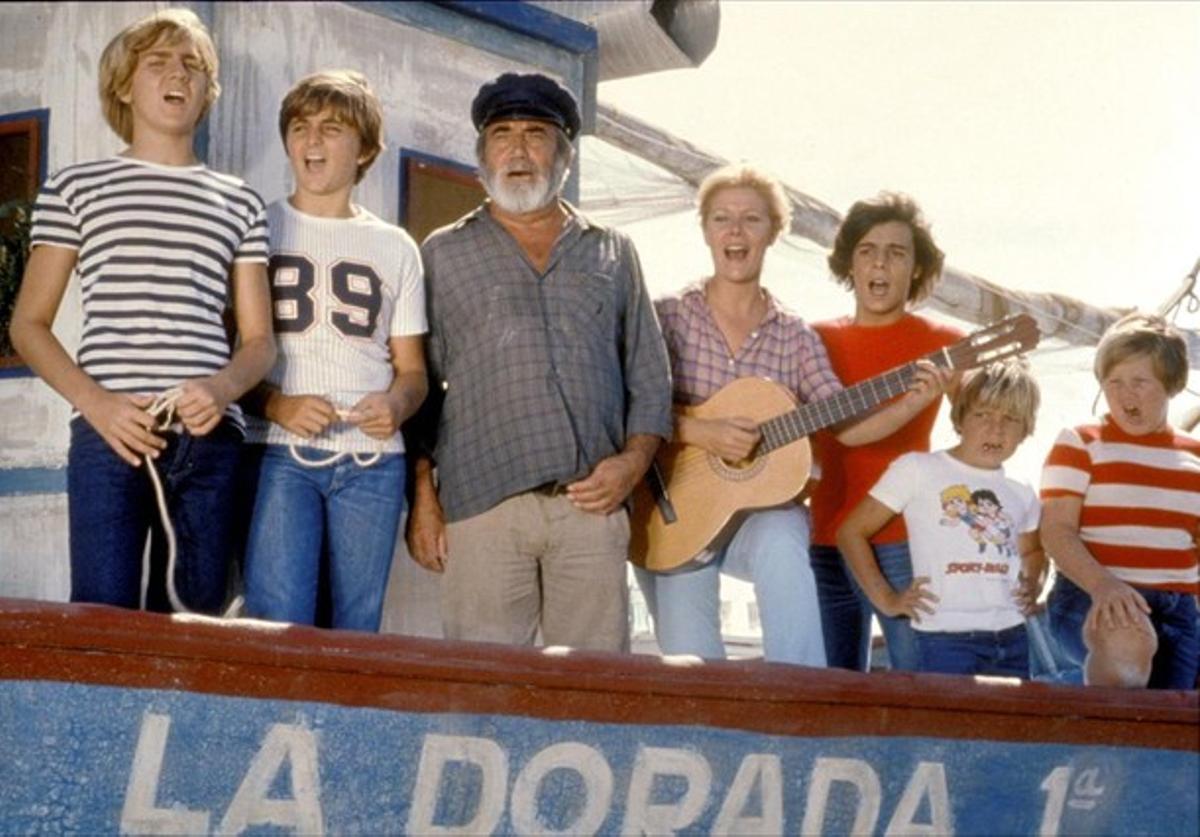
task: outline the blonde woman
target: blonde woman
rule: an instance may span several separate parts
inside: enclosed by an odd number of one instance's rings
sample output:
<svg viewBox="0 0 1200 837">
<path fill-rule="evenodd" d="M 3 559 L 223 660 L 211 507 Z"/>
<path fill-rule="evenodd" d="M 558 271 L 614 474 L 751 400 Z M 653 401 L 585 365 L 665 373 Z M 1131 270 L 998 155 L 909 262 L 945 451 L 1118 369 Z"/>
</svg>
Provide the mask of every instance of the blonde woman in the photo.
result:
<svg viewBox="0 0 1200 837">
<path fill-rule="evenodd" d="M 738 377 L 767 377 L 789 388 L 801 403 L 827 398 L 842 389 L 819 336 L 798 316 L 782 307 L 760 283 L 766 252 L 790 222 L 789 204 L 778 182 L 750 165 L 735 165 L 713 172 L 699 188 L 701 230 L 712 257 L 713 273 L 678 294 L 655 303 L 669 350 L 676 408 L 701 403 Z M 669 574 L 638 570 L 639 580 L 654 618 L 658 644 L 664 653 L 723 658 L 718 591 L 720 572 L 753 582 L 761 618 L 765 660 L 824 667 L 826 660 L 816 586 L 808 555 L 809 520 L 806 508 L 794 502 L 748 515 L 724 547 L 689 564 L 693 569 Z M 678 439 L 733 462 L 751 456 L 760 438 L 757 426 L 747 417 L 734 415 L 717 419 L 692 418 L 676 410 L 675 431 Z M 840 440 L 849 445 L 864 444 L 888 434 L 911 418 L 942 393 L 942 377 L 929 365 L 919 373 L 909 393 L 865 419 L 836 428 Z"/>
</svg>

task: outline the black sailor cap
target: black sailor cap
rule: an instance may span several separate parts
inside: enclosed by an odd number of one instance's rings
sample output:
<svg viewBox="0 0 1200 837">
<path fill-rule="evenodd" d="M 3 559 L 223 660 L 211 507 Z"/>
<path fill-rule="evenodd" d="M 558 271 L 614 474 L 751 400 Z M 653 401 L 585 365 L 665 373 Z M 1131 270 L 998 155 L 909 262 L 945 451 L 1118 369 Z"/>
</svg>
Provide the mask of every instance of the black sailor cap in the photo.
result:
<svg viewBox="0 0 1200 837">
<path fill-rule="evenodd" d="M 503 119 L 525 119 L 550 122 L 560 128 L 569 139 L 574 139 L 580 128 L 580 117 L 576 101 L 571 92 L 547 76 L 540 74 L 527 74 L 505 73 L 480 88 L 472 104 L 471 111 L 472 121 L 477 131 L 481 132 L 492 122 Z"/>
</svg>

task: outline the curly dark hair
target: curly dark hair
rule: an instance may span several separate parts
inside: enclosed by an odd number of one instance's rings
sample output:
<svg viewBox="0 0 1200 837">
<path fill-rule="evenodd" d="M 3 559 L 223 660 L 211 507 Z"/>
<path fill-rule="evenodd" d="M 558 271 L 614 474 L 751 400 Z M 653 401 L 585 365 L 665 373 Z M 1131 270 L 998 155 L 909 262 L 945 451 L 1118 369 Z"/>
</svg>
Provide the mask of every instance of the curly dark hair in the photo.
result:
<svg viewBox="0 0 1200 837">
<path fill-rule="evenodd" d="M 892 192 L 881 192 L 874 198 L 855 202 L 839 227 L 833 249 L 827 260 L 830 269 L 839 282 L 852 290 L 854 281 L 850 278 L 853 253 L 862 238 L 877 225 L 893 221 L 906 223 L 912 231 L 914 246 L 915 275 L 909 288 L 908 301 L 916 301 L 929 294 L 941 274 L 945 255 L 935 244 L 929 226 L 916 202 L 908 195 Z"/>
</svg>

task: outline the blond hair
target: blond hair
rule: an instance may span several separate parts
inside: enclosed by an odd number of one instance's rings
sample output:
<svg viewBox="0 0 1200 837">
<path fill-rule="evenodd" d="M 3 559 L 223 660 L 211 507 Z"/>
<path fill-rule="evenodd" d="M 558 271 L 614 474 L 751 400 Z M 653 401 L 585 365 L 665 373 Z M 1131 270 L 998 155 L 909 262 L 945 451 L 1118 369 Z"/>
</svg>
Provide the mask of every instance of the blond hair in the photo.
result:
<svg viewBox="0 0 1200 837">
<path fill-rule="evenodd" d="M 1114 366 L 1136 356 L 1148 356 L 1151 360 L 1155 375 L 1171 398 L 1186 388 L 1189 370 L 1188 346 L 1184 337 L 1161 316 L 1139 312 L 1133 312 L 1121 318 L 1106 331 L 1098 344 L 1094 360 L 1094 374 L 1101 385 Z"/>
<path fill-rule="evenodd" d="M 1022 420 L 1024 430 L 1023 438 L 1032 434 L 1035 428 L 1036 415 L 1040 402 L 1040 389 L 1023 356 L 1001 361 L 997 361 L 965 373 L 953 401 L 951 412 L 952 425 L 960 434 L 965 416 L 972 407 L 979 406 L 996 409 Z"/>
<path fill-rule="evenodd" d="M 791 205 L 779 181 L 754 166 L 746 164 L 730 164 L 713 171 L 703 180 L 698 189 L 697 198 L 701 220 L 707 220 L 715 195 L 723 189 L 740 187 L 753 189 L 761 196 L 766 204 L 771 227 L 770 241 L 774 242 L 780 232 L 790 227 Z"/>
<path fill-rule="evenodd" d="M 133 134 L 133 114 L 131 104 L 123 99 L 129 94 L 138 62 L 142 54 L 162 41 L 172 46 L 188 38 L 195 47 L 207 79 L 205 102 L 197 122 L 203 120 L 219 96 L 220 88 L 218 81 L 219 60 L 211 36 L 198 16 L 188 9 L 171 8 L 158 11 L 128 25 L 109 42 L 101 56 L 99 70 L 99 96 L 105 119 L 114 132 L 126 142 L 131 142 Z"/>
<path fill-rule="evenodd" d="M 328 107 L 338 121 L 355 129 L 361 140 L 361 157 L 356 172 L 355 183 L 359 183 L 385 146 L 382 137 L 383 114 L 380 102 L 363 75 L 353 70 L 331 70 L 311 74 L 298 81 L 285 96 L 280 107 L 278 125 L 281 137 L 286 145 L 287 128 L 294 119 L 315 114 Z"/>
<path fill-rule="evenodd" d="M 942 505 L 946 505 L 951 501 L 956 499 L 961 500 L 969 505 L 971 501 L 971 493 L 967 486 L 962 484 L 954 484 L 942 490 L 940 494 L 940 498 Z"/>
</svg>

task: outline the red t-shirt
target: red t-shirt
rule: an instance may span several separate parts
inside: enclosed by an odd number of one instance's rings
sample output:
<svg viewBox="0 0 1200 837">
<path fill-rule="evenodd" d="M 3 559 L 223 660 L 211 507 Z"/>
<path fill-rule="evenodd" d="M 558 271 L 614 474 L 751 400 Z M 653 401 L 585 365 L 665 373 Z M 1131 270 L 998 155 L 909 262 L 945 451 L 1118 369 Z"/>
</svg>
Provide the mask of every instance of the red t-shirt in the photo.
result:
<svg viewBox="0 0 1200 837">
<path fill-rule="evenodd" d="M 1093 557 L 1121 580 L 1135 586 L 1200 595 L 1200 554 L 1194 537 L 1200 522 L 1200 441 L 1170 428 L 1141 436 L 1129 436 L 1107 415 L 1100 424 L 1090 424 L 1062 431 L 1048 457 L 1042 474 L 1042 499 L 1076 496 L 1082 499 L 1078 535 Z"/>
<path fill-rule="evenodd" d="M 865 496 L 893 460 L 906 452 L 930 450 L 930 438 L 941 400 L 933 403 L 891 435 L 874 443 L 857 447 L 845 447 L 828 431 L 819 432 L 814 439 L 814 454 L 822 475 L 811 498 L 813 525 L 812 544 L 835 546 L 837 529 L 848 514 Z M 845 386 L 850 386 L 948 346 L 965 336 L 960 330 L 913 314 L 905 314 L 898 322 L 884 326 L 859 326 L 849 317 L 813 324 L 826 346 L 835 371 Z M 871 539 L 873 543 L 892 543 L 906 541 L 907 535 L 902 517 L 897 515 Z"/>
</svg>

